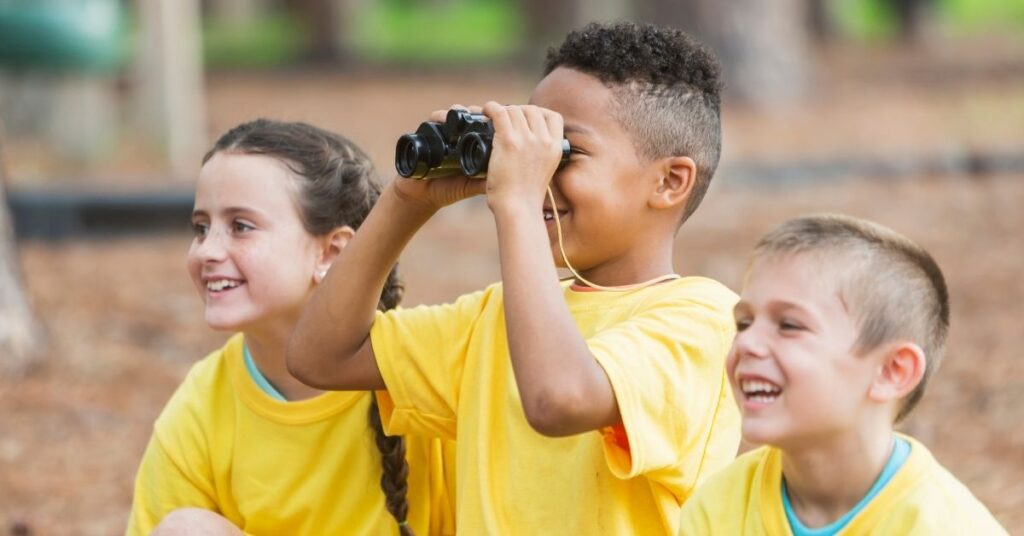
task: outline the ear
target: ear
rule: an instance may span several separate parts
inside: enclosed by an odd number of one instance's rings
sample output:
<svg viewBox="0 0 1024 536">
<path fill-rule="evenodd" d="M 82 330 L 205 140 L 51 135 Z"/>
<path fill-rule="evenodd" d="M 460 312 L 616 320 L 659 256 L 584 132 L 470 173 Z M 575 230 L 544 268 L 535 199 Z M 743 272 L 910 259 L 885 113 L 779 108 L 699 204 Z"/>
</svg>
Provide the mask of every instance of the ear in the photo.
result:
<svg viewBox="0 0 1024 536">
<path fill-rule="evenodd" d="M 346 225 L 334 229 L 321 238 L 319 256 L 314 274 L 314 283 L 320 283 L 326 276 L 327 272 L 334 261 L 347 244 L 353 237 L 355 233 L 354 229 Z"/>
<path fill-rule="evenodd" d="M 689 198 L 696 180 L 697 168 L 696 164 L 692 158 L 683 156 L 673 156 L 656 161 L 655 168 L 659 176 L 656 186 L 649 200 L 649 204 L 652 208 L 661 209 L 667 209 L 684 206 Z"/>
<path fill-rule="evenodd" d="M 922 380 L 926 369 L 926 358 L 923 351 L 917 344 L 909 342 L 900 342 L 885 349 L 881 367 L 869 390 L 869 399 L 879 402 L 899 401 L 912 392 Z"/>
</svg>

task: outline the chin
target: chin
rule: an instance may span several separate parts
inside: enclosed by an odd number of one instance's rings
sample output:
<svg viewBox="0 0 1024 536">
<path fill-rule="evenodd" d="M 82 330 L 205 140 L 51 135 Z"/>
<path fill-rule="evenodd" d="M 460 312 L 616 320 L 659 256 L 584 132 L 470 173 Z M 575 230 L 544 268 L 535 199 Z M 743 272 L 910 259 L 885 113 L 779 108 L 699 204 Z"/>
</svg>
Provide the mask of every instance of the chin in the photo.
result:
<svg viewBox="0 0 1024 536">
<path fill-rule="evenodd" d="M 774 426 L 769 423 L 751 423 L 745 418 L 742 427 L 742 437 L 745 442 L 756 445 L 771 445 L 775 446 L 779 445 L 780 440 L 784 440 L 784 437 L 780 434 L 777 426 Z"/>
<path fill-rule="evenodd" d="M 244 323 L 241 319 L 219 314 L 213 314 L 207 313 L 205 316 L 205 321 L 210 328 L 216 331 L 234 332 L 239 331 L 243 331 Z"/>
</svg>

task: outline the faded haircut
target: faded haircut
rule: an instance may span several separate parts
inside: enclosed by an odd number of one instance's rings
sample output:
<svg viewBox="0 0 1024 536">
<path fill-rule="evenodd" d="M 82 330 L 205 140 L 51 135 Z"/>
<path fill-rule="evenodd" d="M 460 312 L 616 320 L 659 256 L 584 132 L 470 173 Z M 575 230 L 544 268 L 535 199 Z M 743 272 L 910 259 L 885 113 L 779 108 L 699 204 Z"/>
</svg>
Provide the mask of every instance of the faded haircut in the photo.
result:
<svg viewBox="0 0 1024 536">
<path fill-rule="evenodd" d="M 844 264 L 844 268 L 835 273 L 840 294 L 858 324 L 859 334 L 852 350 L 855 355 L 863 355 L 885 343 L 900 340 L 912 341 L 922 348 L 926 357 L 926 368 L 920 383 L 903 400 L 896 417 L 897 422 L 905 418 L 919 402 L 931 377 L 942 361 L 949 324 L 949 302 L 947 289 L 941 270 L 928 252 L 904 236 L 884 226 L 865 220 L 837 214 L 820 214 L 801 217 L 787 221 L 762 238 L 754 250 L 753 260 L 796 254 L 811 254 L 823 259 Z"/>
<path fill-rule="evenodd" d="M 683 222 L 694 212 L 703 199 L 719 161 L 721 147 L 720 94 L 722 87 L 720 64 L 710 49 L 681 30 L 625 22 L 608 25 L 591 24 L 568 35 L 560 47 L 548 50 L 544 74 L 549 74 L 558 67 L 567 67 L 596 77 L 611 90 L 615 100 L 615 118 L 631 137 L 638 155 L 649 160 L 672 156 L 687 156 L 693 159 L 697 168 L 695 182 L 682 216 Z"/>
</svg>

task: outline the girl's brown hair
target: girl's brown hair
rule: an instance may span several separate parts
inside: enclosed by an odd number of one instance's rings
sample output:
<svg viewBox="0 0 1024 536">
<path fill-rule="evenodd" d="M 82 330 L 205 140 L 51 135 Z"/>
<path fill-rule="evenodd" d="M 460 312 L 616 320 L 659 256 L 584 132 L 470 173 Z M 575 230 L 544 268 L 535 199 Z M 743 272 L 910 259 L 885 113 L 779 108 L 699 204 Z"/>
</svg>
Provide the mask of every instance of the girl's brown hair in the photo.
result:
<svg viewBox="0 0 1024 536">
<path fill-rule="evenodd" d="M 298 178 L 297 204 L 305 228 L 312 236 L 323 236 L 337 227 L 346 226 L 358 229 L 379 197 L 381 190 L 372 162 L 360 148 L 343 136 L 300 122 L 282 122 L 265 119 L 258 119 L 237 126 L 223 135 L 203 158 L 204 164 L 219 152 L 266 155 L 280 159 Z M 389 436 L 383 431 L 375 396 L 370 396 L 369 421 L 375 434 L 375 443 L 381 454 L 383 473 L 380 482 L 388 511 L 393 515 L 403 536 L 410 536 L 414 533 L 407 525 L 407 483 L 408 467 L 405 455 L 405 442 L 401 436 Z M 382 310 L 393 309 L 401 300 L 404 288 L 398 277 L 397 266 L 388 275 L 378 306 Z"/>
</svg>

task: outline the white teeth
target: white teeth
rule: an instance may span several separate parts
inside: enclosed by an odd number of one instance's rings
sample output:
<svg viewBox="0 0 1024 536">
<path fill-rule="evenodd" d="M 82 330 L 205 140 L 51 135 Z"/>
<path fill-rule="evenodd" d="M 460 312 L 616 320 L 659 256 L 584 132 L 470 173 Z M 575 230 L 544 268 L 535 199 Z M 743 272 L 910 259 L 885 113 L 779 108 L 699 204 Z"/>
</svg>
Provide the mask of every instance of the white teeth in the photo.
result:
<svg viewBox="0 0 1024 536">
<path fill-rule="evenodd" d="M 554 219 L 554 215 L 553 211 L 545 209 L 543 212 L 543 216 L 545 221 L 551 220 Z"/>
<path fill-rule="evenodd" d="M 208 281 L 206 287 L 207 285 L 208 290 L 216 292 L 223 290 L 226 288 L 233 288 L 239 285 L 238 283 L 230 280 L 222 279 L 220 280 Z"/>
<path fill-rule="evenodd" d="M 743 392 L 754 400 L 763 399 L 762 401 L 768 401 L 781 393 L 782 389 L 774 384 L 760 380 L 742 380 L 741 384 L 741 388 Z"/>
</svg>

